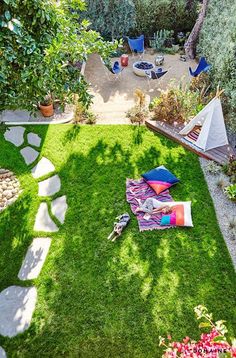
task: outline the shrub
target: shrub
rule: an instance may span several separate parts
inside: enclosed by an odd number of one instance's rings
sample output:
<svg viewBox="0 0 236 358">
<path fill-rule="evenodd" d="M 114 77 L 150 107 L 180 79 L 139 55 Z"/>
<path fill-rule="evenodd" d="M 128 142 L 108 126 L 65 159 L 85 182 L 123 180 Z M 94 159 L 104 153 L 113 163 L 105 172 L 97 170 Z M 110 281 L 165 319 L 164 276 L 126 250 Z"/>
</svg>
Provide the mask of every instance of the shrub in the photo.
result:
<svg viewBox="0 0 236 358">
<path fill-rule="evenodd" d="M 130 30 L 134 28 L 136 24 L 135 17 L 135 8 L 134 4 L 132 0 L 118 0 L 120 1 L 112 0 L 87 0 L 87 9 L 85 15 L 92 23 L 92 28 L 99 32 L 106 38 L 112 39 L 116 38 L 120 38 L 125 35 L 129 33 Z"/>
<path fill-rule="evenodd" d="M 236 49 L 236 4 L 235 0 L 224 0 L 226 1 L 210 0 L 208 8 L 207 15 L 202 28 L 199 41 L 198 52 L 206 57 L 208 61 L 212 66 L 211 71 L 210 71 L 212 80 L 215 86 L 219 85 L 225 89 L 225 93 L 229 98 L 230 109 L 236 111 L 236 63 L 235 59 Z"/>
<path fill-rule="evenodd" d="M 134 123 L 142 124 L 146 118 L 148 114 L 148 112 L 146 108 L 145 98 L 145 94 L 140 89 L 136 89 L 136 90 L 134 93 L 136 105 L 128 111 L 127 110 L 126 117 L 130 119 L 131 123 L 136 124 Z"/>
<path fill-rule="evenodd" d="M 150 108 L 154 113 L 153 118 L 154 120 L 167 122 L 172 125 L 175 122 L 180 123 L 184 123 L 188 121 L 199 112 L 200 112 L 203 107 L 200 101 L 199 92 L 190 91 L 189 87 L 180 85 L 176 88 L 173 84 L 170 88 L 165 91 L 162 91 L 159 97 L 153 99 L 151 103 Z"/>
<path fill-rule="evenodd" d="M 224 190 L 227 185 L 225 178 L 222 176 L 221 176 L 216 180 L 216 184 L 220 189 Z"/>
<path fill-rule="evenodd" d="M 228 164 L 226 164 L 223 168 L 224 172 L 230 177 L 230 181 L 233 183 L 236 183 L 236 160 L 234 156 L 231 156 L 229 160 Z"/>
<path fill-rule="evenodd" d="M 224 191 L 225 193 L 230 200 L 235 201 L 236 201 L 236 184 L 232 184 L 228 186 L 224 189 Z"/>
<path fill-rule="evenodd" d="M 207 172 L 208 172 L 213 175 L 216 175 L 220 173 L 221 172 L 221 168 L 220 165 L 219 165 L 213 161 L 209 161 L 209 163 L 208 163 L 206 168 Z"/>
<path fill-rule="evenodd" d="M 95 124 L 97 118 L 95 114 L 87 109 L 79 102 L 76 107 L 75 114 L 73 122 L 77 124 L 79 123 L 82 124 Z"/>
<path fill-rule="evenodd" d="M 212 89 L 212 85 L 211 80 L 208 74 L 202 72 L 199 76 L 195 77 L 192 78 L 189 89 L 191 90 L 189 91 L 198 92 L 199 94 L 199 101 L 203 104 L 207 104 L 210 100 L 214 98 L 215 94 Z"/>
<path fill-rule="evenodd" d="M 175 31 L 162 29 L 163 30 L 157 31 L 154 35 L 154 37 L 150 42 L 151 47 L 158 51 L 164 50 L 166 46 L 167 47 L 173 46 L 172 45 L 172 43 L 174 32 Z"/>
<path fill-rule="evenodd" d="M 200 305 L 195 308 L 195 312 L 198 320 L 202 320 L 198 327 L 206 330 L 207 328 L 211 332 L 201 334 L 201 337 L 199 341 L 191 340 L 188 336 L 184 338 L 181 342 L 172 341 L 172 337 L 169 335 L 166 339 L 160 336 L 160 345 L 165 347 L 165 352 L 162 357 L 165 358 L 175 358 L 179 357 L 182 358 L 193 357 L 218 358 L 220 357 L 225 358 L 236 357 L 235 339 L 231 338 L 228 342 L 226 335 L 228 331 L 224 323 L 225 321 L 221 320 L 214 323 L 213 321 L 212 314 L 209 314 L 207 308 Z"/>
<path fill-rule="evenodd" d="M 186 0 L 134 0 L 136 11 L 136 33 L 138 34 L 143 33 L 147 36 L 151 36 L 158 31 L 162 29 L 173 30 L 176 34 L 181 31 L 190 31 L 194 25 L 197 15 L 197 8 L 198 0 L 194 0 L 191 9 L 187 9 L 186 4 Z"/>
</svg>

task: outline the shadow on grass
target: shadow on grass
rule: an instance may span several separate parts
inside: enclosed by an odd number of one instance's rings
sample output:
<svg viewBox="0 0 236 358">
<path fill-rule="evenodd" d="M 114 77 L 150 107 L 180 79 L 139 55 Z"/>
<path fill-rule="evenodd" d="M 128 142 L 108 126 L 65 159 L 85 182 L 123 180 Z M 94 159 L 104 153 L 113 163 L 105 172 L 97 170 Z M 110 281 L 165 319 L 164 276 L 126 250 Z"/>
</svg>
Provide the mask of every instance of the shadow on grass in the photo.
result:
<svg viewBox="0 0 236 358">
<path fill-rule="evenodd" d="M 136 125 L 132 127 L 133 129 L 133 144 L 138 145 L 142 144 L 143 142 L 143 136 L 146 130 L 147 129 L 143 126 L 136 126 Z"/>
<path fill-rule="evenodd" d="M 80 125 L 75 124 L 71 125 L 69 130 L 67 131 L 65 136 L 63 140 L 63 144 L 67 144 L 69 142 L 75 141 L 77 138 L 80 132 L 80 128 L 82 127 L 78 126 Z"/>
<path fill-rule="evenodd" d="M 17 277 L 23 259 L 26 251 L 32 240 L 32 234 L 29 229 L 28 225 L 30 217 L 30 205 L 32 201 L 32 197 L 29 195 L 25 195 L 20 199 L 19 199 L 1 213 L 0 228 L 0 270 L 1 274 L 0 291 L 10 285 L 17 284 L 20 282 Z M 16 219 L 20 216 L 19 220 Z M 25 284 L 21 282 L 21 284 Z"/>
<path fill-rule="evenodd" d="M 158 347 L 158 336 L 170 333 L 176 340 L 188 335 L 196 339 L 198 335 L 198 323 L 194 320 L 193 307 L 199 304 L 205 304 L 214 314 L 217 319 L 225 319 L 229 321 L 229 327 L 232 332 L 235 321 L 234 302 L 236 283 L 232 265 L 217 224 L 213 206 L 199 164 L 194 155 L 170 144 L 168 140 L 163 141 L 161 146 L 150 136 L 144 138 L 143 145 L 134 154 L 134 146 L 123 146 L 123 140 L 117 138 L 112 144 L 102 137 L 96 139 L 95 143 L 88 143 L 88 151 L 72 153 L 60 171 L 59 175 L 65 188 L 69 207 L 64 226 L 53 242 L 48 275 L 42 275 L 40 298 L 46 303 L 40 303 L 43 313 L 39 314 L 39 322 L 35 322 L 25 334 L 12 340 L 4 339 L 4 346 L 11 354 L 18 350 L 23 357 L 161 357 L 161 351 Z M 171 193 L 175 199 L 187 200 L 193 198 L 193 216 L 195 227 L 191 229 L 177 229 L 139 233 L 136 220 L 133 215 L 130 225 L 119 240 L 115 243 L 108 242 L 107 237 L 111 230 L 116 216 L 130 210 L 125 198 L 125 181 L 127 177 L 135 177 L 143 172 L 162 163 L 181 178 L 182 184 L 171 189 Z"/>
</svg>

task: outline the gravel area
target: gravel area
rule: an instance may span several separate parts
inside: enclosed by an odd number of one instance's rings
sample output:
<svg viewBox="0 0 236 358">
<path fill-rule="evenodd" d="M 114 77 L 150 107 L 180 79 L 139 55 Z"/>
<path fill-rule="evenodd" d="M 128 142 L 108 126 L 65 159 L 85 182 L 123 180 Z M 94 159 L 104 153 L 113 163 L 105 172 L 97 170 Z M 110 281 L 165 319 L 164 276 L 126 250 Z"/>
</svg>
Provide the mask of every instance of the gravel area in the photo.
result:
<svg viewBox="0 0 236 358">
<path fill-rule="evenodd" d="M 18 180 L 14 174 L 14 173 L 5 169 L 0 169 L 0 212 L 4 210 L 7 206 L 11 205 L 17 198 L 19 194 L 19 189 L 20 185 Z"/>
<path fill-rule="evenodd" d="M 236 272 L 236 203 L 229 200 L 223 192 L 222 188 L 218 185 L 219 181 L 223 184 L 228 185 L 229 181 L 228 177 L 221 172 L 215 174 L 209 173 L 208 166 L 210 161 L 203 158 L 199 158 L 201 167 L 203 171 L 214 205 L 217 217 L 218 222 L 223 236 L 227 246 L 232 259 L 235 270 Z M 235 226 L 233 230 L 230 226 L 230 222 L 235 222 Z"/>
</svg>

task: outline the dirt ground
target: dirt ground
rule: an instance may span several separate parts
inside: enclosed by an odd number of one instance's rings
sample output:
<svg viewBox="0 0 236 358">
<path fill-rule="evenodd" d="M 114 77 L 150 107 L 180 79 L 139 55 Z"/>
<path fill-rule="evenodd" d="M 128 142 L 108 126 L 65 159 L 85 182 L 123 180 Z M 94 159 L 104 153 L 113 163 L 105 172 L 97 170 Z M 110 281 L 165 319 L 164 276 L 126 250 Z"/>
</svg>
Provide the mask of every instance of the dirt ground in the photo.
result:
<svg viewBox="0 0 236 358">
<path fill-rule="evenodd" d="M 93 103 L 91 110 L 97 115 L 97 123 L 102 124 L 122 124 L 129 123 L 129 121 L 126 117 L 126 113 L 134 104 L 134 98 L 133 94 L 136 88 L 140 88 L 146 95 L 147 104 L 160 93 L 160 89 L 165 90 L 173 80 L 177 85 L 181 81 L 186 82 L 190 80 L 190 76 L 188 71 L 189 65 L 195 69 L 196 65 L 195 61 L 188 60 L 185 62 L 179 61 L 179 55 L 165 55 L 163 70 L 168 70 L 167 74 L 157 80 L 149 80 L 145 77 L 136 76 L 133 72 L 133 63 L 139 60 L 139 56 L 135 56 L 129 55 L 129 65 L 122 72 L 120 79 L 116 79 L 115 75 L 111 74 L 107 68 L 103 64 L 99 55 L 94 54 L 89 57 L 86 65 L 85 74 L 85 78 L 90 84 L 90 93 L 94 96 Z M 156 55 L 151 54 L 150 51 L 144 54 L 143 60 L 154 63 Z M 120 59 L 114 58 L 112 62 Z"/>
</svg>

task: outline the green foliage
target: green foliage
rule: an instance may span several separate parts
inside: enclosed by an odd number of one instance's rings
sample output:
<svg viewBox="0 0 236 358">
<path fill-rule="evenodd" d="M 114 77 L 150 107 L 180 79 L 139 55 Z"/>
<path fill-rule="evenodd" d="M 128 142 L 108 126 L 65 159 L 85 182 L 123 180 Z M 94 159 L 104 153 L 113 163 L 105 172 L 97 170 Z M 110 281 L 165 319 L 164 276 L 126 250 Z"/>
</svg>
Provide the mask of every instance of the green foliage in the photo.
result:
<svg viewBox="0 0 236 358">
<path fill-rule="evenodd" d="M 234 156 L 231 156 L 229 160 L 228 164 L 226 164 L 223 168 L 224 171 L 226 175 L 228 175 L 230 177 L 230 181 L 233 183 L 236 183 L 236 160 Z"/>
<path fill-rule="evenodd" d="M 209 76 L 206 74 L 202 74 L 197 77 L 192 79 L 192 81 L 188 84 L 183 85 L 181 82 L 178 86 L 175 82 L 170 84 L 169 88 L 165 91 L 161 92 L 160 96 L 153 99 L 150 105 L 150 110 L 154 111 L 154 120 L 165 121 L 171 124 L 175 122 L 183 123 L 189 121 L 193 117 L 197 115 L 204 107 L 214 96 L 214 94 L 211 90 L 211 86 Z"/>
<path fill-rule="evenodd" d="M 74 123 L 79 124 L 95 124 L 96 122 L 97 117 L 96 116 L 93 112 L 89 111 L 84 105 L 82 105 L 81 101 L 77 103 L 75 112 L 75 116 L 73 120 Z"/>
<path fill-rule="evenodd" d="M 126 117 L 130 119 L 131 123 L 140 125 L 141 124 L 142 124 L 147 117 L 148 116 L 148 112 L 146 108 L 146 97 L 142 90 L 140 89 L 136 89 L 134 93 L 134 94 L 136 105 L 126 112 Z"/>
<path fill-rule="evenodd" d="M 130 35 L 145 34 L 145 36 L 153 36 L 153 34 L 162 29 L 173 30 L 176 35 L 180 31 L 190 31 L 194 25 L 197 14 L 197 8 L 198 0 L 193 0 L 193 5 L 191 9 L 187 9 L 186 4 L 186 0 L 125 0 L 118 1 L 112 0 L 87 0 L 87 11 L 84 15 L 89 18 L 92 24 L 92 28 L 100 32 L 105 38 L 120 38 L 125 35 Z"/>
<path fill-rule="evenodd" d="M 186 85 L 181 84 L 177 86 L 174 82 L 166 91 L 161 91 L 160 96 L 153 99 L 150 105 L 150 110 L 154 112 L 153 119 L 160 121 L 164 121 L 170 123 L 168 124 L 173 124 L 174 122 L 183 123 L 187 122 L 198 113 L 201 111 L 204 106 L 201 101 L 201 97 L 199 91 L 193 91 Z"/>
<path fill-rule="evenodd" d="M 228 186 L 224 189 L 224 191 L 229 199 L 235 201 L 236 201 L 236 184 L 232 184 Z"/>
<path fill-rule="evenodd" d="M 132 0 L 118 0 L 120 1 L 112 0 L 87 0 L 87 10 L 85 16 L 89 18 L 92 24 L 93 29 L 100 32 L 105 38 L 120 38 L 128 33 L 134 28 L 136 23 L 135 18 L 135 8 L 134 4 Z"/>
<path fill-rule="evenodd" d="M 164 50 L 166 46 L 171 46 L 172 44 L 174 32 L 173 30 L 169 30 L 161 29 L 154 34 L 154 37 L 150 42 L 151 47 L 158 51 Z"/>
<path fill-rule="evenodd" d="M 104 42 L 98 33 L 88 29 L 89 24 L 86 20 L 78 21 L 78 14 L 70 9 L 84 10 L 84 4 L 82 0 L 63 0 L 59 2 L 48 0 L 26 0 L 22 1 L 4 0 L 0 6 L 0 65 L 1 69 L 0 82 L 0 92 L 5 94 L 0 99 L 0 110 L 7 108 L 11 109 L 21 108 L 34 110 L 39 102 L 43 100 L 47 94 L 60 100 L 62 105 L 68 102 L 72 102 L 74 98 L 74 93 L 79 93 L 82 100 L 88 103 L 90 99 L 85 95 L 86 87 L 85 82 L 80 79 L 80 68 L 75 64 L 85 60 L 89 54 L 96 51 L 102 54 L 112 52 L 117 47 L 116 43 L 112 44 Z"/>
<path fill-rule="evenodd" d="M 229 103 L 232 110 L 236 111 L 236 53 L 236 4 L 235 0 L 227 0 L 223 1 L 214 0 L 210 0 L 207 15 L 202 30 L 201 29 L 198 51 L 207 58 L 208 62 L 212 64 L 211 72 L 213 84 L 217 86 L 218 84 L 225 89 L 225 93 L 229 98 Z"/>
<path fill-rule="evenodd" d="M 134 0 L 135 5 L 136 9 L 136 14 L 137 24 L 136 29 L 137 33 L 143 33 L 148 36 L 151 36 L 159 30 L 164 29 L 170 30 L 174 30 L 176 35 L 179 31 L 187 31 L 191 30 L 195 22 L 197 14 L 197 6 L 198 2 L 197 0 L 193 1 L 193 6 L 191 10 L 187 10 L 186 5 L 186 0 Z"/>
</svg>

